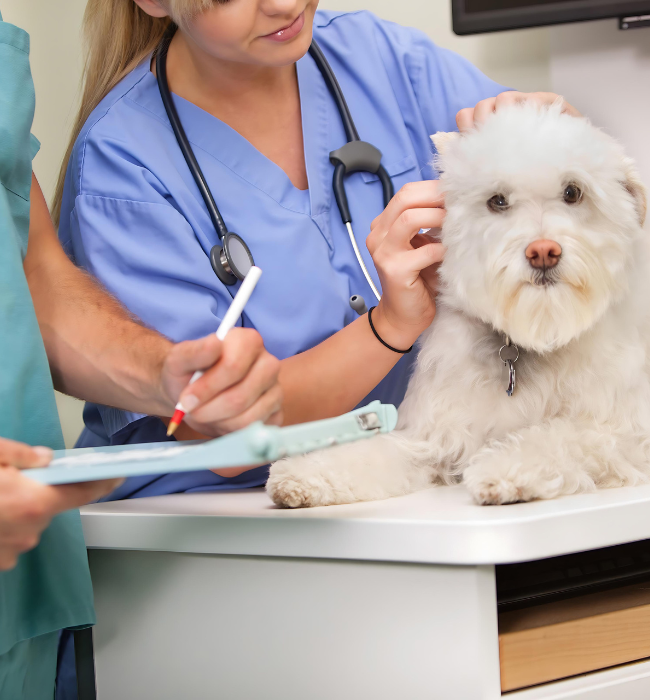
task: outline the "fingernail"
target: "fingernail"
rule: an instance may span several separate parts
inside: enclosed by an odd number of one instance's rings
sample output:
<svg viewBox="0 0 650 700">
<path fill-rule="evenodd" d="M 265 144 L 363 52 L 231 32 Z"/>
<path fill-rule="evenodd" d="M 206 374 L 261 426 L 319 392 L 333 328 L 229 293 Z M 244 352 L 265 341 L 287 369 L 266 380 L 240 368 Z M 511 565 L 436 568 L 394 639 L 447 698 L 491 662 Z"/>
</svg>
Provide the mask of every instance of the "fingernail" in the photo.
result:
<svg viewBox="0 0 650 700">
<path fill-rule="evenodd" d="M 53 452 L 50 448 L 42 446 L 37 446 L 32 449 L 39 457 L 38 463 L 44 465 L 49 464 L 53 456 Z"/>
<path fill-rule="evenodd" d="M 185 413 L 190 413 L 197 407 L 199 403 L 199 399 L 194 395 L 190 394 L 186 396 L 181 400 L 182 407 Z"/>
</svg>

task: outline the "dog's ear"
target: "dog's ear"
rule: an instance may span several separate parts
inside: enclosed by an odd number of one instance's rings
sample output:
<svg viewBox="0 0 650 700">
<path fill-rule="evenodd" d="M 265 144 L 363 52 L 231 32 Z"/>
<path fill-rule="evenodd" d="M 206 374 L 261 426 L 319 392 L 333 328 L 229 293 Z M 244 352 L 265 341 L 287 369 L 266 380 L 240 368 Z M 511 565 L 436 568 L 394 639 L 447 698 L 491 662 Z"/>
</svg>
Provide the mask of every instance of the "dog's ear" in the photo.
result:
<svg viewBox="0 0 650 700">
<path fill-rule="evenodd" d="M 631 194 L 634 199 L 639 221 L 642 226 L 645 222 L 647 211 L 647 191 L 640 179 L 634 163 L 631 159 L 626 159 L 625 165 L 626 167 L 626 179 L 623 185 L 627 191 Z"/>
<path fill-rule="evenodd" d="M 460 132 L 438 132 L 435 134 L 430 136 L 439 158 L 443 158 L 448 145 L 460 137 Z"/>
</svg>

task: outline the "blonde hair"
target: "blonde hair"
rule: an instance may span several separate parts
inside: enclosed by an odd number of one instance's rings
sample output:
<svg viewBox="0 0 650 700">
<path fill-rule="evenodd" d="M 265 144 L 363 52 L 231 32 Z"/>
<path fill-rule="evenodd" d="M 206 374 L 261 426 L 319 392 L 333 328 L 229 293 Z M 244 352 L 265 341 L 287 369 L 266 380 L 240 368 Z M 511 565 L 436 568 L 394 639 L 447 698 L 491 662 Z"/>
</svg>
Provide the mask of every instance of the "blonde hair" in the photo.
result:
<svg viewBox="0 0 650 700">
<path fill-rule="evenodd" d="M 89 0 L 84 15 L 82 31 L 85 57 L 82 79 L 82 93 L 81 104 L 74 123 L 69 144 L 60 171 L 52 204 L 52 216 L 57 227 L 59 223 L 64 183 L 68 164 L 76 140 L 89 116 L 105 96 L 157 46 L 171 21 L 181 25 L 189 18 L 213 5 L 213 0 L 165 0 L 161 3 L 169 13 L 169 17 L 158 18 L 148 15 L 132 0 Z"/>
</svg>

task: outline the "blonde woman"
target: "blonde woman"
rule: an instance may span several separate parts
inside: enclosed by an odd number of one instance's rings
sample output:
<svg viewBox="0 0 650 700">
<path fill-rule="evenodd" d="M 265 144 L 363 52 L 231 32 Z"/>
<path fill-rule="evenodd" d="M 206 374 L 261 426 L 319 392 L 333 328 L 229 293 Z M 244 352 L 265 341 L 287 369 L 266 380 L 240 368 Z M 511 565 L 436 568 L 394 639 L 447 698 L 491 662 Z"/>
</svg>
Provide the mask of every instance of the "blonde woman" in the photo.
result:
<svg viewBox="0 0 650 700">
<path fill-rule="evenodd" d="M 505 92 L 459 56 L 434 46 L 423 33 L 380 20 L 370 13 L 316 12 L 318 0 L 89 0 L 85 23 L 88 54 L 82 107 L 57 195 L 55 214 L 60 217 L 59 237 L 77 263 L 90 271 L 141 320 L 176 341 L 199 337 L 215 330 L 229 304 L 233 288 L 223 284 L 211 266 L 210 251 L 220 240 L 170 125 L 156 80 L 154 54 L 169 26 L 176 28 L 166 57 L 166 73 L 180 121 L 227 226 L 246 241 L 264 275 L 240 322 L 260 331 L 268 351 L 280 358 L 286 423 L 338 415 L 371 398 L 400 404 L 413 355 L 406 353 L 435 315 L 435 268 L 444 254 L 438 242 L 417 232 L 442 225 L 444 211 L 430 165 L 432 154 L 429 134 L 456 129 L 456 114 L 465 129 L 503 103 L 523 96 Z M 362 138 L 380 148 L 383 165 L 398 193 L 383 212 L 382 187 L 374 174 L 354 173 L 346 178 L 347 195 L 364 262 L 375 287 L 383 291 L 370 319 L 349 307 L 350 295 L 362 295 L 370 306 L 374 294 L 359 265 L 333 194 L 330 153 L 347 142 L 342 119 L 321 72 L 308 51 L 314 38 L 334 71 Z M 165 440 L 165 424 L 159 418 L 88 404 L 82 445 Z M 112 498 L 262 485 L 267 471 L 260 468 L 232 477 L 208 473 L 129 479 Z M 186 428 L 179 438 L 197 436 Z"/>
</svg>

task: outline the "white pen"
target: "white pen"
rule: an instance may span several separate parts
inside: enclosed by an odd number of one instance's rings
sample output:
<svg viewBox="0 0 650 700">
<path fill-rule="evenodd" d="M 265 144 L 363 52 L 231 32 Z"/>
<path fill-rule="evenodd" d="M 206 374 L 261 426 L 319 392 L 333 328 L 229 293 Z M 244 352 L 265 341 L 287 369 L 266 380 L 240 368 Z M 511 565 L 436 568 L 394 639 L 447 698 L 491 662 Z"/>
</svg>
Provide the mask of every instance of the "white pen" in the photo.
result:
<svg viewBox="0 0 650 700">
<path fill-rule="evenodd" d="M 252 266 L 246 275 L 239 289 L 216 331 L 216 335 L 219 340 L 223 341 L 228 333 L 235 325 L 238 319 L 241 315 L 246 305 L 262 274 L 262 270 L 258 267 Z M 183 420 L 185 411 L 180 401 L 175 408 L 175 412 L 169 424 L 167 432 L 168 436 L 172 435 Z M 198 380 L 205 373 L 202 371 L 196 371 L 189 382 L 191 384 Z"/>
</svg>

